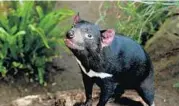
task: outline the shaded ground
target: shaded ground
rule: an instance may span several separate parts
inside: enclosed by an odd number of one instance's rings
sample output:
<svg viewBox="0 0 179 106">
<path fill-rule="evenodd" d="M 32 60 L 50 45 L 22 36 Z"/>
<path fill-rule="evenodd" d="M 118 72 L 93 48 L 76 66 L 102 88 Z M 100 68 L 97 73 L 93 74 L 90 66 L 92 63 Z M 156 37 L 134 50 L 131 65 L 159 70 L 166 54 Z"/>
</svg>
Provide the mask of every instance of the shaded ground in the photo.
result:
<svg viewBox="0 0 179 106">
<path fill-rule="evenodd" d="M 174 17 L 169 20 L 165 22 L 165 23 L 162 27 L 156 34 L 147 44 L 145 48 L 150 55 L 154 64 L 155 72 L 155 85 L 156 91 L 155 100 L 156 106 L 179 106 L 179 88 L 172 88 L 173 84 L 179 82 L 179 28 L 178 23 L 179 25 L 179 17 Z M 33 95 L 42 94 L 47 95 L 44 103 L 48 102 L 48 100 L 52 102 L 53 106 L 57 103 L 56 98 L 50 96 L 49 92 L 52 93 L 63 90 L 72 89 L 76 89 L 83 88 L 80 72 L 78 66 L 75 61 L 75 60 L 71 54 L 62 53 L 62 58 L 55 59 L 53 67 L 50 67 L 50 81 L 46 87 L 42 87 L 37 84 L 27 83 L 23 77 L 18 80 L 16 80 L 13 82 L 0 81 L 0 104 L 6 104 L 15 99 L 28 95 Z M 98 18 L 98 9 L 100 2 L 91 3 L 89 2 L 63 2 L 56 5 L 61 6 L 69 6 L 77 11 L 80 11 L 81 16 L 90 21 L 95 22 Z M 44 105 L 33 105 L 36 106 L 46 106 Z M 131 93 L 132 97 L 135 94 Z M 95 6 L 97 8 L 91 8 Z M 45 105 L 48 106 L 50 105 Z M 59 105 L 62 106 L 64 105 Z"/>
</svg>

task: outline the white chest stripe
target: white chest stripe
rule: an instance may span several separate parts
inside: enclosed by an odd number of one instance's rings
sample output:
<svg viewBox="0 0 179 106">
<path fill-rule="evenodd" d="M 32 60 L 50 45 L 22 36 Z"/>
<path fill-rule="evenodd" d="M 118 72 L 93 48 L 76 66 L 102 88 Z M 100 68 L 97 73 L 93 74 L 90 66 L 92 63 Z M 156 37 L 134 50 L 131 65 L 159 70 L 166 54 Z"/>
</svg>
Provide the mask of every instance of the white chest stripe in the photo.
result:
<svg viewBox="0 0 179 106">
<path fill-rule="evenodd" d="M 79 61 L 76 57 L 76 59 L 81 68 L 84 73 L 90 77 L 96 77 L 103 78 L 112 77 L 112 74 L 110 74 L 102 72 L 96 72 L 90 69 L 90 71 L 88 73 L 86 70 L 82 64 L 81 65 L 80 59 Z"/>
</svg>

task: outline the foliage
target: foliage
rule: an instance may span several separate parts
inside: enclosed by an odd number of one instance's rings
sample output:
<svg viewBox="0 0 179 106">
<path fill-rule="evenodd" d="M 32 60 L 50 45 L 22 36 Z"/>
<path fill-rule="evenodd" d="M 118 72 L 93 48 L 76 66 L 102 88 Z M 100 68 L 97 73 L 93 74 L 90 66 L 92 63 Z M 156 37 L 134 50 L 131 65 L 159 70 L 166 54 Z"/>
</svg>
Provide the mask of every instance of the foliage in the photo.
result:
<svg viewBox="0 0 179 106">
<path fill-rule="evenodd" d="M 168 6 L 173 4 L 165 4 L 161 2 L 155 2 L 151 3 L 151 4 L 147 2 L 143 3 L 127 1 L 118 1 L 116 5 L 115 5 L 118 10 L 118 15 L 116 19 L 117 21 L 115 26 L 117 31 L 134 39 L 140 43 L 141 43 L 141 36 L 143 32 L 145 32 L 150 33 L 146 36 L 153 35 L 165 19 L 167 18 L 168 14 L 172 14 L 168 11 L 172 11 L 171 8 L 173 6 Z M 106 4 L 105 3 L 104 8 L 106 8 Z M 111 8 L 109 6 L 107 7 Z M 109 5 L 111 4 L 107 4 Z"/>
<path fill-rule="evenodd" d="M 1 2 L 1 8 L 6 8 L 7 11 L 0 11 L 0 52 L 0 73 L 4 78 L 7 74 L 16 75 L 21 72 L 25 73 L 30 79 L 37 80 L 42 84 L 44 83 L 45 65 L 46 62 L 49 61 L 55 56 L 59 54 L 59 52 L 54 50 L 57 45 L 63 46 L 62 35 L 64 33 L 64 29 L 57 25 L 61 22 L 74 14 L 74 12 L 70 10 L 64 9 L 56 10 L 52 10 L 53 6 L 48 6 L 54 4 L 49 2 L 39 2 L 29 1 L 27 2 Z"/>
</svg>

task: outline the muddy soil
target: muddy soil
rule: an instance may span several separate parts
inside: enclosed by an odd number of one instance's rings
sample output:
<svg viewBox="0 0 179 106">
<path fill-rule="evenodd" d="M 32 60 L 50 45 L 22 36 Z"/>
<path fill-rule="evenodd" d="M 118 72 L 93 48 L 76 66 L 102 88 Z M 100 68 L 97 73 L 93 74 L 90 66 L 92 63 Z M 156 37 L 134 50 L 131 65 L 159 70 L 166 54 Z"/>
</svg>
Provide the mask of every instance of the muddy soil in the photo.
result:
<svg viewBox="0 0 179 106">
<path fill-rule="evenodd" d="M 155 71 L 155 88 L 156 92 L 155 99 L 156 106 L 179 106 L 179 88 L 174 88 L 173 85 L 179 81 L 179 29 L 178 25 L 179 23 L 179 17 L 174 17 L 165 22 L 165 23 L 151 40 L 147 42 L 147 44 L 145 48 L 150 55 L 152 59 L 154 65 Z M 28 83 L 24 77 L 18 79 L 12 82 L 0 81 L 0 104 L 7 104 L 11 101 L 23 96 L 43 94 L 54 93 L 58 91 L 74 89 L 83 89 L 83 85 L 79 68 L 72 54 L 69 54 L 65 52 L 62 52 L 62 57 L 54 59 L 53 63 L 53 67 L 50 67 L 50 72 L 48 85 L 44 87 L 37 84 L 32 83 Z M 58 2 L 56 8 L 63 7 L 67 7 L 80 12 L 81 17 L 90 21 L 95 22 L 99 17 L 98 8 L 101 2 L 89 2 L 85 1 L 83 2 Z M 70 24 L 70 21 L 66 22 Z M 60 49 L 58 50 L 65 51 Z"/>
</svg>

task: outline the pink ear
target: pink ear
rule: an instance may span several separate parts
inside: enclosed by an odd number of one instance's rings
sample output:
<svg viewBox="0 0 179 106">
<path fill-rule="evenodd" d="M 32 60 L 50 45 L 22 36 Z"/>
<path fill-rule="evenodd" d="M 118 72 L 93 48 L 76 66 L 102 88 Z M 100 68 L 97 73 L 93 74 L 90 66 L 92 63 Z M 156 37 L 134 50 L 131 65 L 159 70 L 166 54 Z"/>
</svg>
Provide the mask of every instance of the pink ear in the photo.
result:
<svg viewBox="0 0 179 106">
<path fill-rule="evenodd" d="M 106 31 L 102 33 L 102 48 L 106 46 L 109 46 L 112 42 L 114 38 L 115 34 L 115 31 L 113 29 L 110 29 L 106 30 Z"/>
<path fill-rule="evenodd" d="M 74 19 L 74 24 L 76 24 L 80 21 L 80 17 L 78 12 L 76 16 L 74 16 L 73 21 Z"/>
</svg>

